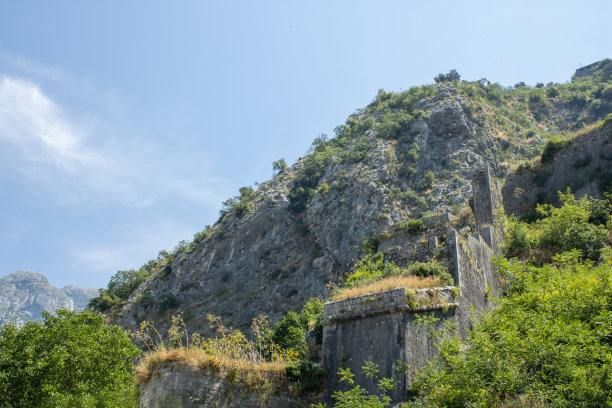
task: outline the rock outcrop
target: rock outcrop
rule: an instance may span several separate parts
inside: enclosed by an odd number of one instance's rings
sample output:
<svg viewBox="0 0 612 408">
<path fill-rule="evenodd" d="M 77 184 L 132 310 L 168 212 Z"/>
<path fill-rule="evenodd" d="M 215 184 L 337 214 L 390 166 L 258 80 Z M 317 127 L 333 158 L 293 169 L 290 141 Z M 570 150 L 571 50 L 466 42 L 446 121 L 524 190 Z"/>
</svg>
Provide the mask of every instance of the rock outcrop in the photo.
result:
<svg viewBox="0 0 612 408">
<path fill-rule="evenodd" d="M 116 319 L 123 327 L 135 329 L 141 320 L 154 320 L 162 330 L 172 314 L 182 313 L 190 330 L 207 333 L 208 326 L 202 316 L 208 313 L 222 316 L 228 326 L 247 328 L 254 317 L 264 312 L 275 320 L 285 311 L 298 309 L 308 298 L 325 295 L 328 282 L 335 282 L 352 268 L 360 253 L 364 239 L 374 237 L 379 214 L 385 213 L 394 223 L 440 211 L 456 212 L 467 206 L 467 199 L 471 194 L 470 178 L 474 170 L 489 164 L 494 175 L 502 171 L 497 155 L 498 146 L 488 130 L 485 116 L 475 112 L 452 84 L 440 84 L 432 97 L 420 101 L 415 107 L 425 113 L 424 117 L 413 121 L 409 129 L 397 140 L 384 140 L 378 137 L 375 130 L 369 130 L 346 150 L 355 150 L 358 143 L 368 143 L 372 146 L 363 159 L 355 163 L 333 160 L 320 178 L 313 198 L 303 213 L 296 214 L 290 210 L 289 194 L 293 181 L 304 165 L 301 160 L 258 188 L 253 201 L 253 210 L 240 218 L 230 215 L 222 219 L 214 228 L 214 233 L 198 245 L 195 251 L 178 257 L 168 274 L 155 276 L 139 288 Z M 154 305 L 170 297 L 177 299 L 178 306 L 159 315 Z M 439 175 L 430 184 L 422 183 L 421 176 L 429 172 Z M 400 159 L 413 149 L 416 153 L 413 163 L 408 163 Z M 415 175 L 403 170 L 409 166 Z M 139 302 L 145 295 L 148 302 Z"/>
<path fill-rule="evenodd" d="M 472 190 L 470 178 L 477 169 L 488 167 L 493 178 L 503 178 L 518 160 L 538 156 L 546 134 L 553 126 L 555 132 L 571 132 L 603 118 L 599 110 L 560 95 L 557 86 L 537 87 L 526 102 L 519 86 L 513 91 L 483 80 L 468 84 L 447 82 L 423 87 L 412 100 L 410 92 L 396 96 L 381 92 L 370 106 L 350 116 L 345 128 L 354 132 L 333 148 L 333 157 L 319 160 L 316 155 L 327 148 L 320 142 L 315 142 L 309 154 L 258 187 L 244 211 L 228 211 L 211 229 L 212 233 L 188 251 L 178 255 L 171 266 L 153 274 L 120 309 L 112 311 L 112 320 L 133 331 L 144 320 L 153 321 L 162 332 L 168 327 L 171 316 L 180 314 L 191 331 L 210 334 L 204 315 L 209 313 L 221 316 L 226 325 L 242 329 L 248 328 L 253 317 L 265 313 L 275 321 L 286 311 L 299 309 L 309 297 L 324 296 L 330 282 L 335 283 L 352 269 L 361 252 L 364 240 L 376 237 L 381 215 L 391 226 L 411 218 L 426 218 L 448 213 L 459 217 L 465 225 L 473 225 L 473 215 L 468 203 Z M 384 131 L 385 117 L 399 115 L 394 127 Z M 297 192 L 308 198 L 299 209 L 293 204 Z M 299 191 L 298 182 L 305 174 L 309 176 L 307 190 Z M 597 106 L 602 107 L 607 94 L 602 90 Z M 519 206 L 535 204 L 530 195 Z"/>
<path fill-rule="evenodd" d="M 42 311 L 53 312 L 61 307 L 71 310 L 80 310 L 86 306 L 90 298 L 97 295 L 97 289 L 88 289 L 76 286 L 67 286 L 60 289 L 51 285 L 46 277 L 38 273 L 30 271 L 18 271 L 0 279 L 0 326 L 10 322 L 21 325 L 31 320 L 40 320 Z"/>
</svg>

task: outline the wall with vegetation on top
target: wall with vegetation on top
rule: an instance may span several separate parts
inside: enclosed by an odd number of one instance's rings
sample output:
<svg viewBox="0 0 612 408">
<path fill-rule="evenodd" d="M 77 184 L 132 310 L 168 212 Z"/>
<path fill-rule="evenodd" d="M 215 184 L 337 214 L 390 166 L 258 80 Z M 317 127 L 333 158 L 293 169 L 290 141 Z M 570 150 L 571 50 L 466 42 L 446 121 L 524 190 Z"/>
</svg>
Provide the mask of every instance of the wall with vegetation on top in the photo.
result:
<svg viewBox="0 0 612 408">
<path fill-rule="evenodd" d="M 303 406 L 308 406 L 289 396 L 288 388 L 282 389 L 275 383 L 276 389 L 271 392 L 262 393 L 239 382 L 232 383 L 227 377 L 221 377 L 216 373 L 198 369 L 176 362 L 161 363 L 155 367 L 150 379 L 139 386 L 137 408 L 256 408 L 260 407 L 279 408 L 291 408 Z"/>
</svg>

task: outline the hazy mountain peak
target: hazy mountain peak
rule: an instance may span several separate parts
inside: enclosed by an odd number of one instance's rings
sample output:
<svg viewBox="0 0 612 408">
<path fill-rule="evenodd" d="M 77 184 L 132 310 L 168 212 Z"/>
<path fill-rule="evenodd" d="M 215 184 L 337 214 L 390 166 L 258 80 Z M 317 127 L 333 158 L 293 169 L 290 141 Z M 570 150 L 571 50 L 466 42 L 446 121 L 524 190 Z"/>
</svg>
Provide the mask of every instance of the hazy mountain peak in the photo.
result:
<svg viewBox="0 0 612 408">
<path fill-rule="evenodd" d="M 59 308 L 66 308 L 72 310 L 80 310 L 86 306 L 90 297 L 97 295 L 97 289 L 87 289 L 72 285 L 67 286 L 61 289 L 51 285 L 45 275 L 32 271 L 19 270 L 0 279 L 0 326 L 10 321 L 20 325 L 30 320 L 39 320 L 42 312 L 47 311 L 53 312 Z"/>
</svg>

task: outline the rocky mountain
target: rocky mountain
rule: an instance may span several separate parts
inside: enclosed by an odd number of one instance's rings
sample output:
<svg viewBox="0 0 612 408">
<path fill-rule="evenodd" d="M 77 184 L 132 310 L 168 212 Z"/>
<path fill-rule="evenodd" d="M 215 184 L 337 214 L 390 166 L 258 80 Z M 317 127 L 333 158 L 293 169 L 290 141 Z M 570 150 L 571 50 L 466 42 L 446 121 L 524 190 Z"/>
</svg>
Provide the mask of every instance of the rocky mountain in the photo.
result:
<svg viewBox="0 0 612 408">
<path fill-rule="evenodd" d="M 10 322 L 21 325 L 31 320 L 40 320 L 42 311 L 52 312 L 59 308 L 66 308 L 72 310 L 79 310 L 85 307 L 91 297 L 95 297 L 98 293 L 98 289 L 89 289 L 71 285 L 60 289 L 51 285 L 46 277 L 38 273 L 30 271 L 18 271 L 0 279 L 0 326 Z"/>
<path fill-rule="evenodd" d="M 540 160 L 543 146 L 567 139 L 582 128 L 599 123 L 612 108 L 611 60 L 604 60 L 578 72 L 569 83 L 530 86 L 520 83 L 508 88 L 484 79 L 472 82 L 459 80 L 458 76 L 436 76 L 437 84 L 415 87 L 401 93 L 380 91 L 371 104 L 357 111 L 335 130 L 335 138 L 317 137 L 306 156 L 290 167 L 278 166 L 276 176 L 255 189 L 244 187 L 237 196 L 225 202 L 221 217 L 215 225 L 196 235 L 195 241 L 144 265 L 139 274 L 148 278 L 133 286 L 125 301 L 112 304 L 100 297 L 99 307 L 123 326 L 134 330 L 142 320 L 152 320 L 163 330 L 172 316 L 181 313 L 190 331 L 207 332 L 206 313 L 220 315 L 228 326 L 247 328 L 254 316 L 265 313 L 275 320 L 285 311 L 299 309 L 308 298 L 325 295 L 330 283 L 336 283 L 352 269 L 365 243 L 376 245 L 376 227 L 381 216 L 393 224 L 447 212 L 455 216 L 460 227 L 473 225 L 473 214 L 467 198 L 471 196 L 470 179 L 475 170 L 488 166 L 494 176 L 501 179 Z M 526 196 L 523 211 L 546 197 L 546 193 L 536 197 Z M 596 178 L 595 189 L 602 187 L 606 168 Z M 609 152 L 610 145 L 602 145 L 602 149 Z M 517 186 L 529 186 L 523 179 Z"/>
</svg>

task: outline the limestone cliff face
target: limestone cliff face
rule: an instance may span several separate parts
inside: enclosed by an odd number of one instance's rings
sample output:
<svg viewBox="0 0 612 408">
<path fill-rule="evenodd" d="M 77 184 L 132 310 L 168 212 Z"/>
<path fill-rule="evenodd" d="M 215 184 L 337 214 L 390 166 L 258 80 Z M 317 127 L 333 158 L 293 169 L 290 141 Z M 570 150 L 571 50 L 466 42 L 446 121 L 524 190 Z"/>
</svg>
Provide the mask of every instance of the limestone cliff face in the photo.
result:
<svg viewBox="0 0 612 408">
<path fill-rule="evenodd" d="M 162 331 L 168 326 L 171 316 L 182 313 L 189 330 L 208 334 L 207 313 L 221 315 L 228 326 L 245 329 L 258 314 L 269 314 L 273 321 L 288 310 L 300 308 L 309 297 L 325 296 L 329 282 L 336 282 L 351 270 L 359 256 L 364 239 L 376 237 L 378 222 L 382 215 L 390 226 L 410 218 L 424 218 L 442 213 L 469 215 L 468 198 L 472 195 L 471 178 L 474 171 L 488 166 L 493 177 L 504 177 L 516 161 L 538 156 L 548 131 L 569 132 L 602 119 L 601 108 L 607 102 L 606 84 L 600 86 L 599 97 L 587 104 L 559 92 L 573 84 L 536 88 L 527 98 L 517 86 L 515 90 L 478 83 L 445 83 L 424 87 L 419 98 L 381 93 L 372 104 L 351 116 L 346 123 L 353 133 L 339 145 L 322 170 L 309 180 L 307 204 L 296 211 L 293 200 L 300 177 L 312 170 L 308 156 L 261 185 L 250 200 L 250 211 L 228 213 L 213 226 L 211 235 L 199 242 L 195 250 L 178 255 L 171 266 L 155 273 L 135 291 L 123 309 L 111 312 L 114 321 L 133 331 L 143 319 L 153 321 Z M 383 123 L 389 115 L 400 115 L 398 131 L 385 135 Z M 531 196 L 521 198 L 533 206 L 537 190 L 527 185 L 523 189 Z M 320 145 L 313 144 L 312 155 L 316 155 Z M 507 207 L 523 205 L 506 202 Z M 591 161 L 604 165 L 601 158 Z M 595 81 L 610 80 L 597 77 Z M 393 104 L 385 102 L 394 98 Z"/>
<path fill-rule="evenodd" d="M 59 308 L 66 308 L 70 310 L 79 310 L 84 308 L 88 302 L 90 297 L 97 295 L 97 289 L 88 289 L 76 286 L 67 286 L 61 289 L 55 287 L 49 283 L 46 277 L 38 273 L 30 271 L 18 271 L 0 279 L 0 326 L 10 322 L 21 325 L 30 320 L 39 320 L 43 311 L 53 312 Z"/>
<path fill-rule="evenodd" d="M 274 320 L 287 310 L 300 308 L 308 298 L 325 295 L 328 282 L 335 282 L 351 269 L 359 255 L 364 239 L 375 236 L 377 219 L 382 212 L 394 222 L 419 217 L 435 210 L 456 212 L 467 205 L 467 199 L 471 193 L 470 179 L 474 170 L 488 164 L 496 175 L 503 172 L 495 152 L 500 148 L 490 134 L 485 115 L 470 108 L 466 101 L 451 84 L 438 85 L 434 96 L 419 102 L 415 108 L 425 112 L 424 117 L 414 120 L 399 140 L 385 140 L 378 138 L 375 129 L 367 131 L 361 138 L 373 146 L 362 161 L 355 163 L 332 162 L 319 180 L 314 197 L 305 211 L 298 215 L 290 210 L 288 194 L 295 178 L 304 164 L 301 160 L 258 188 L 253 202 L 254 210 L 240 218 L 230 215 L 214 226 L 215 233 L 201 243 L 192 253 L 179 256 L 168 274 L 154 276 L 136 291 L 117 319 L 122 326 L 133 329 L 143 320 L 153 320 L 160 328 L 167 324 L 171 315 L 182 312 L 188 327 L 193 331 L 205 332 L 209 329 L 204 317 L 208 313 L 222 316 L 229 326 L 247 328 L 252 318 L 262 313 L 268 314 Z M 177 306 L 159 314 L 157 304 L 167 298 L 175 298 Z M 416 144 L 418 148 L 418 159 L 408 164 L 399 160 Z M 429 185 L 419 185 L 423 175 L 430 171 L 439 176 Z M 417 174 L 407 174 L 401 169 L 409 165 Z"/>
</svg>

